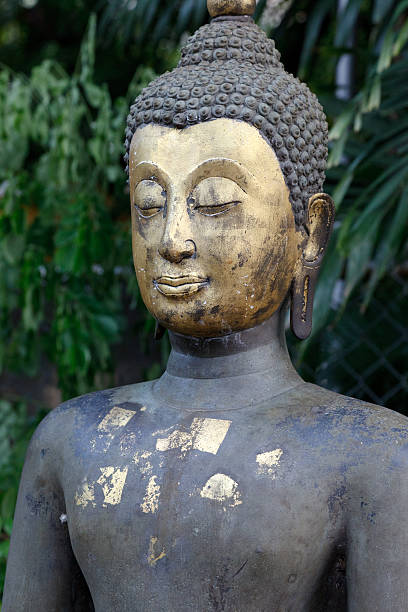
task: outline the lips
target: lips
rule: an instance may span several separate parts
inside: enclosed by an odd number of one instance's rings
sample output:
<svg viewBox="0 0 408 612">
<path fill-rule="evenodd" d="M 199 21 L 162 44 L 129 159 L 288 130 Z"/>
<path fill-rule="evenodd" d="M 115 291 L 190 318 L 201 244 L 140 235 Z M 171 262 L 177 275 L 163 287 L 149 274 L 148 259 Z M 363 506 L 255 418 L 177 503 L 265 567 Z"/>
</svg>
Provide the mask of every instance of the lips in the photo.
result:
<svg viewBox="0 0 408 612">
<path fill-rule="evenodd" d="M 175 277 L 167 276 L 163 276 L 154 280 L 153 283 L 159 292 L 166 296 L 177 297 L 189 296 L 196 293 L 209 285 L 209 279 L 195 276 L 181 276 Z"/>
</svg>

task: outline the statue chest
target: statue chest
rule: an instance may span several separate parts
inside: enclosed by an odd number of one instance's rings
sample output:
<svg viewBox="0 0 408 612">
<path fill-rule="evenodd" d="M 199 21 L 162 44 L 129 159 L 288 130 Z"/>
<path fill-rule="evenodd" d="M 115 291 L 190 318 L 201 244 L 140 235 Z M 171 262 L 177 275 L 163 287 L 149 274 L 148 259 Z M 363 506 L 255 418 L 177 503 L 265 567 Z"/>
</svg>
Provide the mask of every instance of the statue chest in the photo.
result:
<svg viewBox="0 0 408 612">
<path fill-rule="evenodd" d="M 91 590 L 95 602 L 100 601 L 100 609 L 159 610 L 166 603 L 167 609 L 228 610 L 267 610 L 273 602 L 282 601 L 285 610 L 291 601 L 297 610 L 309 609 L 306 603 L 331 557 L 338 527 L 331 519 L 327 501 L 330 491 L 310 477 L 286 443 L 279 445 L 269 436 L 259 435 L 255 446 L 250 434 L 246 440 L 228 419 L 193 418 L 180 425 L 146 431 L 90 441 L 85 470 L 79 468 L 69 475 L 65 489 L 70 536 L 74 551 Z M 134 601 L 143 602 L 135 608 Z"/>
</svg>

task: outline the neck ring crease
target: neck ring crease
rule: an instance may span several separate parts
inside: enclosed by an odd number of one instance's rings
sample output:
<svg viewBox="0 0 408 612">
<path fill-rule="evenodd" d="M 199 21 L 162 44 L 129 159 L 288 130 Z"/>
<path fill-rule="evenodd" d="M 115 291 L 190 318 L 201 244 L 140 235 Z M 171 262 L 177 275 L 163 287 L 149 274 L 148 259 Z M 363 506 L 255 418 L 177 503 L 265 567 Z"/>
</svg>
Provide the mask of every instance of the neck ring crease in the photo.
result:
<svg viewBox="0 0 408 612">
<path fill-rule="evenodd" d="M 292 364 L 287 350 L 284 329 L 286 305 L 270 319 L 257 327 L 220 338 L 203 339 L 186 337 L 174 333 L 170 334 L 172 349 L 166 371 L 162 377 L 154 384 L 154 395 L 169 405 L 185 409 L 194 408 L 194 411 L 211 411 L 236 409 L 254 405 L 286 392 L 303 383 Z"/>
</svg>

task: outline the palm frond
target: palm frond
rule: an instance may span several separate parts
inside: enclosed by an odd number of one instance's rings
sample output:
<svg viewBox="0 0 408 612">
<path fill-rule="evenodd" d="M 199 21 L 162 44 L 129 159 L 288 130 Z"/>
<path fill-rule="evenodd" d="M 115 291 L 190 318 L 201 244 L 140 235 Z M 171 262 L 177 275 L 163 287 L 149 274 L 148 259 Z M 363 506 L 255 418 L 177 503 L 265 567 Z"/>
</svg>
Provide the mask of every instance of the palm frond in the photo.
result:
<svg viewBox="0 0 408 612">
<path fill-rule="evenodd" d="M 333 285 L 333 278 L 328 285 L 329 272 L 343 281 L 343 309 L 356 287 L 367 280 L 364 307 L 368 304 L 381 279 L 406 257 L 405 246 L 408 241 L 407 209 L 408 159 L 408 0 L 377 0 L 370 6 L 360 0 L 350 0 L 342 14 L 336 13 L 336 4 L 330 0 L 320 0 L 316 3 L 308 3 L 307 24 L 299 68 L 301 77 L 312 82 L 318 78 L 319 57 L 324 55 L 329 47 L 333 58 L 347 51 L 354 54 L 356 66 L 355 94 L 349 102 L 336 100 L 335 83 L 324 97 L 324 103 L 331 123 L 328 189 L 334 196 L 337 209 L 337 231 L 333 239 L 332 252 L 325 262 L 319 289 L 317 293 L 316 326 L 317 331 L 330 314 L 331 304 L 327 293 Z M 360 43 L 356 50 L 347 48 L 353 28 Z M 288 17 L 286 23 L 295 17 L 294 9 Z M 364 36 L 366 48 L 362 49 L 361 40 Z M 360 27 L 363 22 L 367 30 L 363 32 Z"/>
</svg>

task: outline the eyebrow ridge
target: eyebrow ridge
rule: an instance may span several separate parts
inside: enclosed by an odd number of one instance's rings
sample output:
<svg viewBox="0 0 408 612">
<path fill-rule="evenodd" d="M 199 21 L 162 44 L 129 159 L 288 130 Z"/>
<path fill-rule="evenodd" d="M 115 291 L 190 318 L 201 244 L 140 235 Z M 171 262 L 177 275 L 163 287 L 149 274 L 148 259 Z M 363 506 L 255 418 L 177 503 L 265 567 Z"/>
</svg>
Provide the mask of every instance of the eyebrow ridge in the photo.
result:
<svg viewBox="0 0 408 612">
<path fill-rule="evenodd" d="M 195 180 L 205 168 L 217 165 L 221 162 L 225 167 L 233 170 L 238 173 L 238 177 L 231 177 L 231 180 L 234 180 L 246 193 L 246 185 L 239 181 L 239 175 L 256 182 L 256 177 L 241 163 L 229 158 L 215 157 L 203 161 L 189 172 L 186 179 L 192 185 L 194 184 Z M 144 160 L 136 165 L 134 169 L 138 180 L 145 169 L 158 174 L 158 178 L 163 179 L 166 183 L 170 183 L 170 176 L 159 166 L 155 162 Z M 201 180 L 205 178 L 204 176 Z"/>
<path fill-rule="evenodd" d="M 157 174 L 159 178 L 163 180 L 168 184 L 170 180 L 168 174 L 159 166 L 155 163 L 151 161 L 141 161 L 136 165 L 134 169 L 136 173 L 138 180 L 145 169 Z"/>
<path fill-rule="evenodd" d="M 202 162 L 192 170 L 189 174 L 189 178 L 193 179 L 198 174 L 208 166 L 213 166 L 218 164 L 221 162 L 228 167 L 232 168 L 242 174 L 242 173 L 248 177 L 252 180 L 256 180 L 255 176 L 242 164 L 236 161 L 229 158 L 217 157 L 215 158 L 210 158 Z"/>
</svg>

